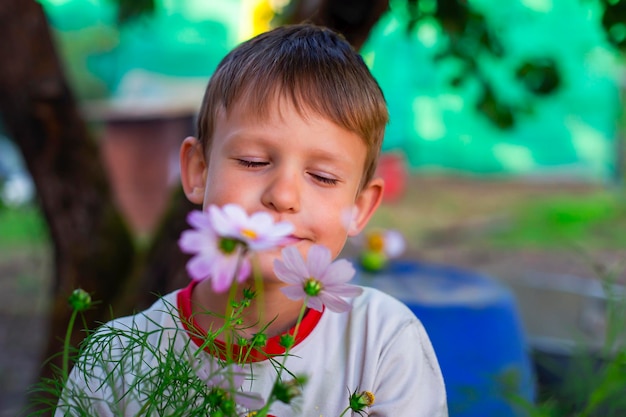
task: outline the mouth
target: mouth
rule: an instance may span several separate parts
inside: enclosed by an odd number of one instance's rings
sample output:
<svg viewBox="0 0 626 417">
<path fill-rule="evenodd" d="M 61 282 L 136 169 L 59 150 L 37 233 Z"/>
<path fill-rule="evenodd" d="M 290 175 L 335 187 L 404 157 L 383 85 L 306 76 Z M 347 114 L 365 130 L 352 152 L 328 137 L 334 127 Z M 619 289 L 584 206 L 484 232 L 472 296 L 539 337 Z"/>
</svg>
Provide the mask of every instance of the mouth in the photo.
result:
<svg viewBox="0 0 626 417">
<path fill-rule="evenodd" d="M 293 235 L 291 235 L 287 237 L 281 243 L 281 247 L 283 247 L 295 244 L 301 241 L 305 240 L 306 239 Z"/>
</svg>

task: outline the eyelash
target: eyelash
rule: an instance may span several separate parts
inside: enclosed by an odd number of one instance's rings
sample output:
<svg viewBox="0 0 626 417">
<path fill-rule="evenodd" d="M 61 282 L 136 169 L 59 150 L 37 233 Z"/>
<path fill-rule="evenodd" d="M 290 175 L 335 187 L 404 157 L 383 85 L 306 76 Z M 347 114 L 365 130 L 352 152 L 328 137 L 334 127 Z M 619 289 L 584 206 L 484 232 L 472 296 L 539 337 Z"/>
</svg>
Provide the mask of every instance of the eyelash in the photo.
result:
<svg viewBox="0 0 626 417">
<path fill-rule="evenodd" d="M 269 163 L 261 161 L 252 161 L 248 160 L 238 159 L 237 162 L 241 165 L 248 168 L 257 168 L 265 166 Z"/>
<path fill-rule="evenodd" d="M 268 162 L 258 161 L 253 161 L 242 159 L 237 159 L 237 163 L 247 168 L 259 168 L 268 165 Z M 326 177 L 314 174 L 310 174 L 315 180 L 324 184 L 331 185 L 336 185 L 339 181 L 336 179 Z"/>
<path fill-rule="evenodd" d="M 310 174 L 314 179 L 322 183 L 329 185 L 335 185 L 339 182 L 338 181 L 337 179 L 329 178 L 313 174 Z"/>
</svg>

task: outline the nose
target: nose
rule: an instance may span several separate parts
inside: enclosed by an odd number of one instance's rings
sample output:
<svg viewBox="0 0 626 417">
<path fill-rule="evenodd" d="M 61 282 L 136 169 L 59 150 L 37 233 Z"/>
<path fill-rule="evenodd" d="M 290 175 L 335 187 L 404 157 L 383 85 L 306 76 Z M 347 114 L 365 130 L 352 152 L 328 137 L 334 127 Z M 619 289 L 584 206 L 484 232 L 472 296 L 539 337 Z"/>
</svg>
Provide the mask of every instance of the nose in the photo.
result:
<svg viewBox="0 0 626 417">
<path fill-rule="evenodd" d="M 262 195 L 262 204 L 267 208 L 279 212 L 297 212 L 300 210 L 301 198 L 301 185 L 299 175 L 295 172 L 280 171 L 275 173 L 266 186 Z"/>
</svg>

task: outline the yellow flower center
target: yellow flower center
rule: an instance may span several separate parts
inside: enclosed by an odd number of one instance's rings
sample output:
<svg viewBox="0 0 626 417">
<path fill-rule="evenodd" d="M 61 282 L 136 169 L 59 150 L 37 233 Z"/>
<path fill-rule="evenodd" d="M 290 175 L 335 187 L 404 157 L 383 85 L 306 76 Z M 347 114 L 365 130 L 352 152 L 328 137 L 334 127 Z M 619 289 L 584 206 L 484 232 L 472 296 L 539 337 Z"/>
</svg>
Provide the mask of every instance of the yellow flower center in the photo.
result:
<svg viewBox="0 0 626 417">
<path fill-rule="evenodd" d="M 382 252 L 384 248 L 384 238 L 382 234 L 380 233 L 372 233 L 368 235 L 367 240 L 367 245 L 370 250 L 376 252 Z"/>
<path fill-rule="evenodd" d="M 243 236 L 253 240 L 256 239 L 258 235 L 257 234 L 254 230 L 248 229 L 243 229 L 242 228 L 241 233 Z"/>
<path fill-rule="evenodd" d="M 375 401 L 375 397 L 373 393 L 369 391 L 363 391 L 361 394 L 363 399 L 365 400 L 367 406 L 369 406 L 373 405 Z"/>
</svg>

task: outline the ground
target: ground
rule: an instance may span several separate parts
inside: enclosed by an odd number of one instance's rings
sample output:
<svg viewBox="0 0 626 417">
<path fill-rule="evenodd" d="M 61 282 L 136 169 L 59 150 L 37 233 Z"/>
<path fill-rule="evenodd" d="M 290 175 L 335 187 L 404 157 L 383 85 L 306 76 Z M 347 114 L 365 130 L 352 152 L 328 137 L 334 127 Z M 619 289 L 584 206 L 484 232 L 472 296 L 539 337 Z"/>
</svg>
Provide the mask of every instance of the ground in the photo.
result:
<svg viewBox="0 0 626 417">
<path fill-rule="evenodd" d="M 408 250 L 404 256 L 422 261 L 448 264 L 484 273 L 508 285 L 529 276 L 549 280 L 564 276 L 572 276 L 587 279 L 598 277 L 598 273 L 619 267 L 626 253 L 625 246 L 601 244 L 587 245 L 583 242 L 565 242 L 561 245 L 539 244 L 513 244 L 492 239 L 493 235 L 511 228 L 515 213 L 526 204 L 559 195 L 580 200 L 582 208 L 584 202 L 606 187 L 567 182 L 489 180 L 464 177 L 439 177 L 412 175 L 409 181 L 406 193 L 397 201 L 385 202 L 372 222 L 373 226 L 398 228 L 407 236 Z M 48 248 L 17 248 L 3 251 L 0 255 L 0 417 L 13 417 L 19 414 L 26 390 L 37 372 L 45 329 L 43 318 L 51 276 L 51 255 Z M 626 283 L 626 276 L 622 269 L 615 276 L 618 282 Z M 357 250 L 349 244 L 344 255 L 353 256 Z"/>
</svg>

